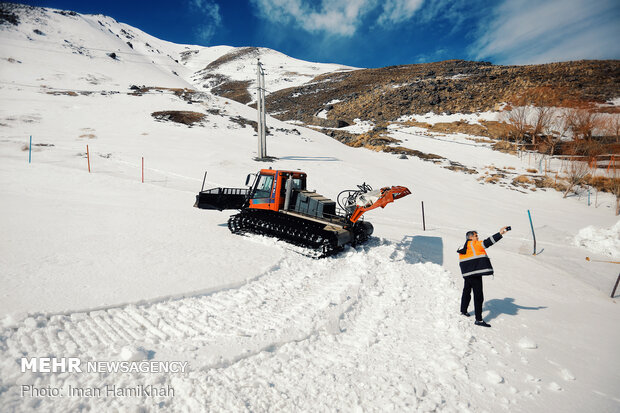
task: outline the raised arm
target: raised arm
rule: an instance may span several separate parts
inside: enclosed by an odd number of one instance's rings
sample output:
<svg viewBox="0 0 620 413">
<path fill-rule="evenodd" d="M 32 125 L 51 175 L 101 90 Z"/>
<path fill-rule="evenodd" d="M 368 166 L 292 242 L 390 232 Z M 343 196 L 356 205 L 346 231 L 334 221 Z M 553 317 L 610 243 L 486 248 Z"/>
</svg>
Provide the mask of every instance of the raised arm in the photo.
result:
<svg viewBox="0 0 620 413">
<path fill-rule="evenodd" d="M 493 245 L 503 238 L 503 234 L 507 232 L 507 227 L 502 227 L 499 232 L 485 239 L 483 242 L 484 247 L 487 248 Z"/>
</svg>

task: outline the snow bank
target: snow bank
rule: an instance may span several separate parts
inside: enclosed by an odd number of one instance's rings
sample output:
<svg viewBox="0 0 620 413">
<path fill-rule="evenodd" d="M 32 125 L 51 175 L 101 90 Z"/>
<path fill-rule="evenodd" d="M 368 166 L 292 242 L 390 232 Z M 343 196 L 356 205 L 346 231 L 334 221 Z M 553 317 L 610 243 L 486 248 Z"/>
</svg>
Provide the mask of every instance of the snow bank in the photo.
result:
<svg viewBox="0 0 620 413">
<path fill-rule="evenodd" d="M 590 251 L 613 258 L 620 258 L 620 219 L 615 225 L 608 229 L 591 226 L 586 227 L 580 230 L 574 239 L 574 245 L 584 247 Z"/>
</svg>

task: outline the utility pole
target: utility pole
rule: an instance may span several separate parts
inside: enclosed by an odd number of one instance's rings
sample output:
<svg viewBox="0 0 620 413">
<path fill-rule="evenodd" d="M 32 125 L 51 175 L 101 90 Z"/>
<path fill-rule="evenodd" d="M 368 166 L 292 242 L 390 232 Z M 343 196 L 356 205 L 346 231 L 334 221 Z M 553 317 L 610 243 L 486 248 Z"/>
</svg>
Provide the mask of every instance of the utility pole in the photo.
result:
<svg viewBox="0 0 620 413">
<path fill-rule="evenodd" d="M 266 125 L 265 102 L 265 90 L 264 71 L 260 59 L 258 59 L 257 66 L 257 101 L 258 123 L 257 133 L 258 137 L 258 145 L 257 160 L 263 160 L 267 158 L 266 141 Z"/>
</svg>

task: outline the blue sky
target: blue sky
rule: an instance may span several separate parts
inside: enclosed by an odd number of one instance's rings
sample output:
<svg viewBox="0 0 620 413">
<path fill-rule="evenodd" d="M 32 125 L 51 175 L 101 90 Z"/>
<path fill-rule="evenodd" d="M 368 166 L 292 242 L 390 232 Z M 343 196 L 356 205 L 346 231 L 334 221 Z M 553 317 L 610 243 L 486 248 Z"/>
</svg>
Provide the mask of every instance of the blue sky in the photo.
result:
<svg viewBox="0 0 620 413">
<path fill-rule="evenodd" d="M 270 47 L 293 57 L 309 61 L 345 64 L 358 67 L 382 67 L 392 65 L 430 62 L 451 59 L 484 60 L 499 64 L 529 64 L 582 59 L 620 59 L 620 0 L 323 0 L 178 0 L 174 1 L 152 0 L 148 1 L 80 0 L 36 0 L 25 2 L 31 5 L 71 10 L 83 13 L 104 14 L 140 29 L 156 37 L 173 42 L 208 46 L 221 45 Z"/>
</svg>

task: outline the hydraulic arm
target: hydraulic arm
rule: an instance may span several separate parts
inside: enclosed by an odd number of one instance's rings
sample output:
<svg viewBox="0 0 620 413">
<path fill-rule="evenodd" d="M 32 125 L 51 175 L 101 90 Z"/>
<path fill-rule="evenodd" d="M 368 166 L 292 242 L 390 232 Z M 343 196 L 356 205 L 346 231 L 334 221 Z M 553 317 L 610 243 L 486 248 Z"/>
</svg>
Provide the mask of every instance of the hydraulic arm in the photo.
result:
<svg viewBox="0 0 620 413">
<path fill-rule="evenodd" d="M 390 187 L 386 187 L 382 188 L 378 191 L 372 191 L 367 193 L 363 193 L 358 196 L 355 209 L 350 217 L 350 221 L 353 223 L 357 222 L 362 215 L 366 212 L 379 207 L 384 208 L 387 204 L 403 197 L 411 194 L 408 188 L 401 186 L 394 186 Z"/>
</svg>

